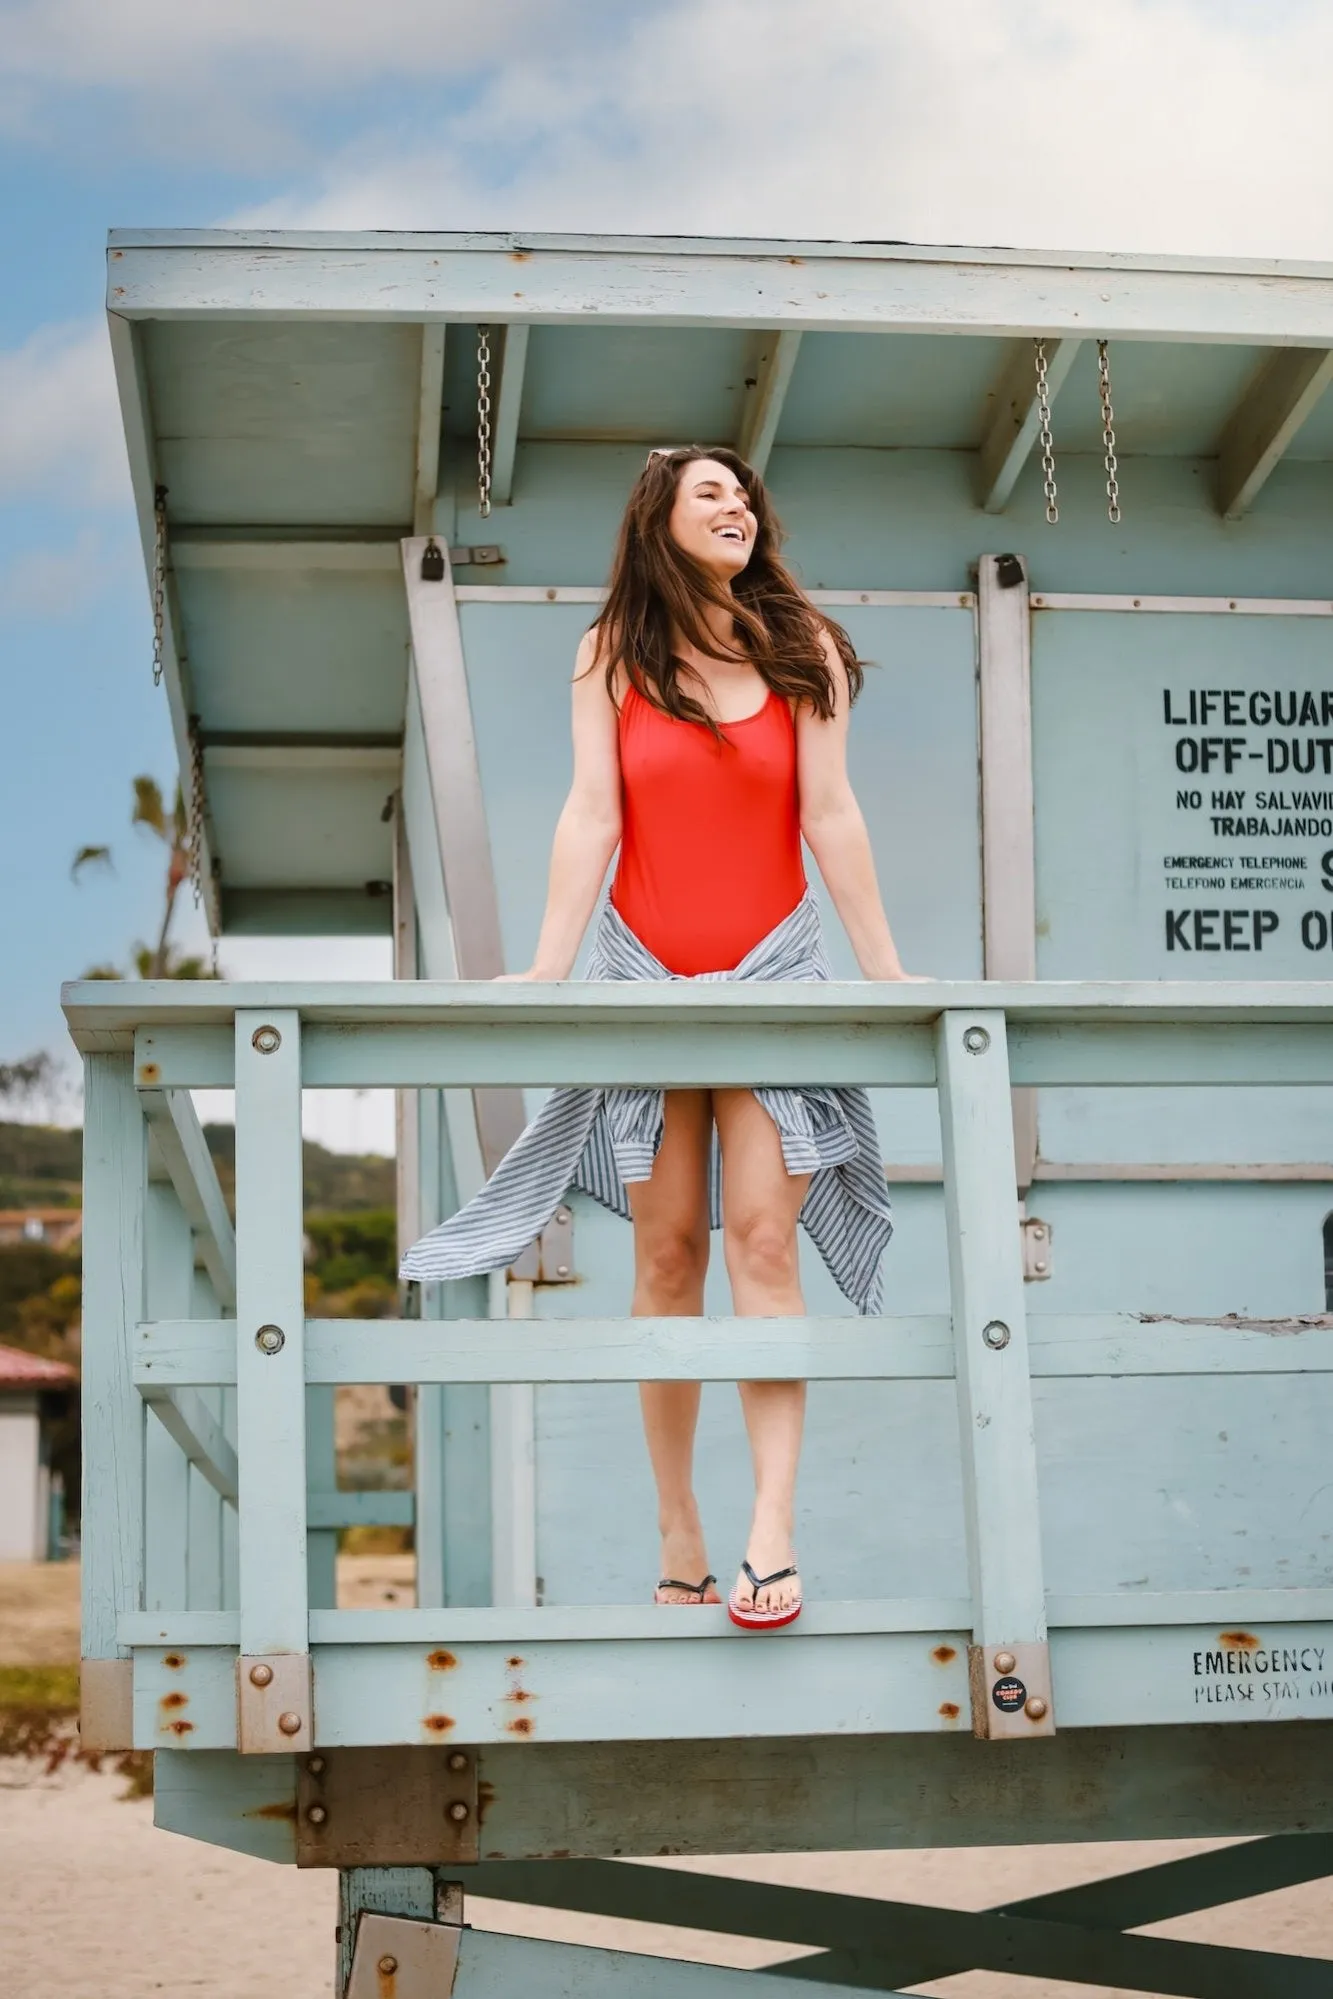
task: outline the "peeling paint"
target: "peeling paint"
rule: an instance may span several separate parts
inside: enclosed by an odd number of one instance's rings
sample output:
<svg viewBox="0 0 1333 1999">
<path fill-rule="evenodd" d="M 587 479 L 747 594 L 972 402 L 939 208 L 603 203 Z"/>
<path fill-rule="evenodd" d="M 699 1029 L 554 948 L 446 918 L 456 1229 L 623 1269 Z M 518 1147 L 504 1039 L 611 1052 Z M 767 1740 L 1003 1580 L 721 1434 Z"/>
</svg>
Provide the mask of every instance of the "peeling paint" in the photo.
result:
<svg viewBox="0 0 1333 1999">
<path fill-rule="evenodd" d="M 447 1649 L 439 1648 L 431 1652 L 426 1659 L 429 1670 L 441 1672 L 451 1670 L 457 1667 L 458 1663 L 456 1656 Z"/>
<path fill-rule="evenodd" d="M 930 1656 L 933 1662 L 941 1666 L 949 1665 L 957 1656 L 957 1650 L 952 1646 L 945 1644 L 941 1644 L 933 1649 Z"/>
<path fill-rule="evenodd" d="M 422 1727 L 432 1734 L 441 1735 L 450 1732 L 456 1725 L 454 1718 L 442 1713 L 431 1713 L 424 1717 Z"/>
</svg>

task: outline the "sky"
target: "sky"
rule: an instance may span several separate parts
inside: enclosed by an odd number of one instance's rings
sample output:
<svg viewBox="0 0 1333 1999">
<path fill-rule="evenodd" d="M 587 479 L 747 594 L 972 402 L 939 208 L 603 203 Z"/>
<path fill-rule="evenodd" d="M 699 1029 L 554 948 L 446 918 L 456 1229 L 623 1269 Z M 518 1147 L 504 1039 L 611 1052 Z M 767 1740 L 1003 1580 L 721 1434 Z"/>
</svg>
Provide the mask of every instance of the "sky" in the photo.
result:
<svg viewBox="0 0 1333 1999">
<path fill-rule="evenodd" d="M 128 826 L 131 778 L 141 770 L 175 782 L 164 699 L 151 683 L 151 628 L 102 315 L 105 233 L 111 227 L 475 228 L 811 237 L 1333 261 L 1333 10 L 1325 0 L 805 0 L 381 0 L 0 0 L 0 593 L 0 1062 L 47 1047 L 65 1059 L 58 983 L 96 963 L 121 963 L 155 924 L 161 850 Z M 390 1144 L 386 1104 L 341 1099 L 312 1110 L 312 1129 L 337 1145 Z M 290 975 L 293 946 L 223 940 L 220 964 L 232 976 Z M 381 945 L 327 942 L 314 960 L 328 976 L 386 976 Z M 76 848 L 107 841 L 113 866 L 69 877 Z M 199 935 L 187 907 L 182 942 Z"/>
</svg>

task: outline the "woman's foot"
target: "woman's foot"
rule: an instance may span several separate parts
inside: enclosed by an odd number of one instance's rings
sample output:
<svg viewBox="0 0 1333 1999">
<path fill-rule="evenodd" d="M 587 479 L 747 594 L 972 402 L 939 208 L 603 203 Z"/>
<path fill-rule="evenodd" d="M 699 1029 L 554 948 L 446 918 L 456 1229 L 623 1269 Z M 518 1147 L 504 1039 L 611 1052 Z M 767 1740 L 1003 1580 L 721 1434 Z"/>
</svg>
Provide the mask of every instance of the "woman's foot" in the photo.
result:
<svg viewBox="0 0 1333 1999">
<path fill-rule="evenodd" d="M 691 1522 L 684 1522 L 662 1529 L 661 1581 L 654 1594 L 654 1602 L 661 1604 L 682 1604 L 721 1603 L 721 1597 L 715 1586 L 716 1579 L 709 1573 L 702 1529 L 697 1517 Z M 703 1579 L 695 1585 L 693 1578 Z"/>
<path fill-rule="evenodd" d="M 745 1560 L 731 1595 L 731 1601 L 739 1610 L 774 1617 L 795 1615 L 803 1598 L 789 1531 L 764 1529 L 757 1525 L 752 1528 Z M 759 1577 L 764 1586 L 756 1588 L 752 1577 Z M 769 1577 L 775 1578 L 770 1582 L 762 1582 Z"/>
</svg>

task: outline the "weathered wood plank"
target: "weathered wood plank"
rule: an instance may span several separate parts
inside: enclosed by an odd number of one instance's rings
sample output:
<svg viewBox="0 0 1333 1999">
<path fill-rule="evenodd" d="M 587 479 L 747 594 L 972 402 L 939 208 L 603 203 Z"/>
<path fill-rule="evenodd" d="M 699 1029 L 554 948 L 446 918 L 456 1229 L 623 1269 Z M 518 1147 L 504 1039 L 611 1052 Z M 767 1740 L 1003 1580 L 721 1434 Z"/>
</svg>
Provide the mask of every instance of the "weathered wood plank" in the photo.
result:
<svg viewBox="0 0 1333 1999">
<path fill-rule="evenodd" d="M 1014 347 L 995 392 L 995 410 L 978 454 L 978 490 L 983 511 L 992 514 L 1003 512 L 1038 439 L 1040 428 L 1036 391 L 1035 357 L 1031 340 L 1023 340 Z M 1049 341 L 1047 351 L 1047 386 L 1050 403 L 1054 403 L 1084 342 L 1076 337 Z"/>
<path fill-rule="evenodd" d="M 181 1091 L 142 1089 L 141 1102 L 153 1142 L 195 1236 L 199 1257 L 210 1279 L 219 1304 L 227 1308 L 235 1303 L 235 1232 L 201 1126 L 189 1095 Z"/>
<path fill-rule="evenodd" d="M 1280 348 L 1270 354 L 1227 422 L 1218 445 L 1218 507 L 1225 519 L 1236 520 L 1248 510 L 1294 437 L 1333 379 L 1333 350 Z"/>
</svg>

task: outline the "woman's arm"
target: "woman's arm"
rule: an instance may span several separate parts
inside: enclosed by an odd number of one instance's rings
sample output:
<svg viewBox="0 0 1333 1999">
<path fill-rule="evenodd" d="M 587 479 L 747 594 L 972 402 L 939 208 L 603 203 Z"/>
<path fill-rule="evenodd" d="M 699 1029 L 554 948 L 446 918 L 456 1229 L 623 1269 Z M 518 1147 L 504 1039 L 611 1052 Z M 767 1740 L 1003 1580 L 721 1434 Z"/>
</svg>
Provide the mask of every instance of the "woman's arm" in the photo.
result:
<svg viewBox="0 0 1333 1999">
<path fill-rule="evenodd" d="M 822 639 L 835 688 L 835 710 L 831 719 L 822 719 L 803 703 L 796 715 L 798 779 L 802 833 L 818 865 L 865 977 L 881 981 L 911 979 L 901 966 L 883 906 L 868 832 L 846 772 L 846 748 L 851 702 L 845 667 L 831 638 Z"/>
<path fill-rule="evenodd" d="M 532 966 L 515 977 L 531 980 L 561 980 L 569 976 L 610 860 L 621 834 L 621 787 L 616 713 L 596 651 L 593 634 L 581 641 L 576 660 L 572 697 L 574 769 L 572 784 L 555 830 L 550 863 L 547 903 Z"/>
</svg>

